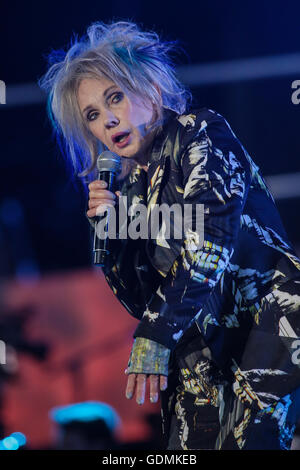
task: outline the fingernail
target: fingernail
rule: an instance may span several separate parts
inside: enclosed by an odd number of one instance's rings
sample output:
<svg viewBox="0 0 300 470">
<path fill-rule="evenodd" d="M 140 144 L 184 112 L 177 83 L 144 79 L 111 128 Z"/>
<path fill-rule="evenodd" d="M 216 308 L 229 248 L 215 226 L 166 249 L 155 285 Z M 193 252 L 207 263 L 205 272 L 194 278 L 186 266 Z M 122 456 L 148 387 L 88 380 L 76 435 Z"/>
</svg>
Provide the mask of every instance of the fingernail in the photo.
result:
<svg viewBox="0 0 300 470">
<path fill-rule="evenodd" d="M 152 403 L 156 403 L 158 400 L 158 394 L 154 394 L 156 395 L 152 395 L 150 398 L 150 400 Z"/>
<path fill-rule="evenodd" d="M 167 384 L 165 384 L 161 386 L 160 389 L 161 391 L 165 391 L 167 388 Z"/>
<path fill-rule="evenodd" d="M 138 400 L 137 398 L 137 404 L 142 405 L 144 403 L 144 399 L 143 398 L 139 398 Z"/>
<path fill-rule="evenodd" d="M 132 397 L 132 393 L 128 393 L 130 392 L 126 393 L 126 397 L 127 399 L 131 399 Z"/>
<path fill-rule="evenodd" d="M 108 184 L 104 181 L 99 181 L 99 185 L 102 187 L 104 187 Z"/>
</svg>

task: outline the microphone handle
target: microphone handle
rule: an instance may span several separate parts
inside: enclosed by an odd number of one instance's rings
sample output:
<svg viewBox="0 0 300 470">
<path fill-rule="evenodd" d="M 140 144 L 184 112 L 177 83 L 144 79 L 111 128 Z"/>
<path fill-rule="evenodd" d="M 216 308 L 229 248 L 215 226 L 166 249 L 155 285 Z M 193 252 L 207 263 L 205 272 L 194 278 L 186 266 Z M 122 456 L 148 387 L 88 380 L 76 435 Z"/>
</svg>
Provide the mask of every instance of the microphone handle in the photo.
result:
<svg viewBox="0 0 300 470">
<path fill-rule="evenodd" d="M 93 247 L 94 255 L 94 264 L 100 267 L 105 267 L 107 260 L 108 260 L 109 250 L 108 226 L 109 220 L 109 208 L 104 214 L 96 217 L 96 223 L 94 231 L 94 249 Z M 107 185 L 106 189 L 114 193 L 117 189 L 117 185 L 116 174 L 112 171 L 100 171 L 98 175 L 98 180 L 106 181 Z M 99 222 L 104 219 L 106 219 L 106 223 L 104 227 L 105 237 L 100 238 L 97 233 L 97 227 Z"/>
</svg>

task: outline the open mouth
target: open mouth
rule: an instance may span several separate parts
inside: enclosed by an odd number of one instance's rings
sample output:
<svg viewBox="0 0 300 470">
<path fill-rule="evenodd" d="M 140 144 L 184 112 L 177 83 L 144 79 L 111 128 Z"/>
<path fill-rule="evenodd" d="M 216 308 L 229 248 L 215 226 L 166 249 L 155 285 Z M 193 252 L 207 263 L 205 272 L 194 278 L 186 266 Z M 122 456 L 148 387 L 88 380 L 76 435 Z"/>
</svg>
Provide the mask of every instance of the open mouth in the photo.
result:
<svg viewBox="0 0 300 470">
<path fill-rule="evenodd" d="M 112 139 L 114 143 L 121 143 L 125 142 L 125 141 L 128 137 L 129 136 L 129 132 L 121 132 L 123 133 L 119 133 L 112 136 Z"/>
<path fill-rule="evenodd" d="M 131 139 L 131 137 L 130 132 L 120 132 L 118 133 L 113 135 L 112 137 L 112 141 L 117 148 L 121 149 L 128 145 L 130 143 Z"/>
</svg>

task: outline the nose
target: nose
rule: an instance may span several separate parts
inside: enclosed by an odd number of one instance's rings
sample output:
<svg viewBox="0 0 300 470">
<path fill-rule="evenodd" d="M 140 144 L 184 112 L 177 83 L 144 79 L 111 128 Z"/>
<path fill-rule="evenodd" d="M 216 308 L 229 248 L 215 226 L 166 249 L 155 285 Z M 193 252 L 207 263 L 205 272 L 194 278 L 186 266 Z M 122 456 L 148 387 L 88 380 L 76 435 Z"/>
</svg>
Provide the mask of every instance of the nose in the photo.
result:
<svg viewBox="0 0 300 470">
<path fill-rule="evenodd" d="M 104 124 L 106 128 L 109 128 L 117 126 L 119 124 L 119 120 L 111 110 L 106 110 L 106 113 L 104 119 Z"/>
</svg>

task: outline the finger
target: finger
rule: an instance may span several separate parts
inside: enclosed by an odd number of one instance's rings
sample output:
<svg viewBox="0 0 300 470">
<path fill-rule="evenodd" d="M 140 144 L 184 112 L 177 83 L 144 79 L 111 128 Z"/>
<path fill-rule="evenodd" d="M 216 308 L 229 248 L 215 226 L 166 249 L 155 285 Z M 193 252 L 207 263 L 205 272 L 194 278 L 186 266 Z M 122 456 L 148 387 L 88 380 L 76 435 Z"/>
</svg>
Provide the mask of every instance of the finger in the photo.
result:
<svg viewBox="0 0 300 470">
<path fill-rule="evenodd" d="M 90 183 L 88 185 L 89 190 L 91 190 L 96 187 L 97 187 L 97 186 L 99 182 L 99 180 L 95 180 Z"/>
<path fill-rule="evenodd" d="M 131 399 L 133 396 L 136 383 L 136 374 L 129 374 L 127 382 L 126 390 L 125 395 L 126 393 L 126 398 Z"/>
<path fill-rule="evenodd" d="M 156 403 L 158 400 L 158 392 L 159 376 L 157 375 L 150 375 L 150 400 L 152 403 Z"/>
<path fill-rule="evenodd" d="M 104 204 L 98 202 L 99 203 L 94 205 L 96 206 L 92 208 L 87 211 L 86 213 L 88 217 L 94 217 L 103 214 L 107 208 L 112 207 L 114 207 L 116 203 L 114 202 L 116 201 L 106 201 L 106 203 Z"/>
<path fill-rule="evenodd" d="M 115 199 L 116 197 L 116 195 L 112 192 L 108 190 L 104 189 L 101 189 L 97 188 L 99 189 L 94 189 L 89 192 L 89 199 L 97 199 L 106 197 L 110 199 Z"/>
<path fill-rule="evenodd" d="M 105 181 L 101 180 L 95 180 L 89 184 L 88 187 L 91 190 L 98 188 L 103 188 L 107 187 L 107 183 Z"/>
<path fill-rule="evenodd" d="M 141 405 L 143 404 L 145 400 L 146 384 L 146 375 L 144 374 L 137 374 L 136 387 L 136 402 Z"/>
<path fill-rule="evenodd" d="M 168 377 L 166 376 L 161 375 L 160 378 L 160 390 L 163 391 L 167 389 L 168 385 Z"/>
<path fill-rule="evenodd" d="M 102 203 L 97 206 L 95 210 L 96 216 L 102 215 L 108 210 L 112 207 L 113 207 L 115 203 L 108 202 L 104 204 Z"/>
<path fill-rule="evenodd" d="M 91 199 L 88 203 L 89 208 L 92 209 L 100 205 L 101 204 L 111 204 L 115 205 L 116 203 L 117 202 L 111 199 L 107 199 L 105 198 L 103 199 Z"/>
</svg>

